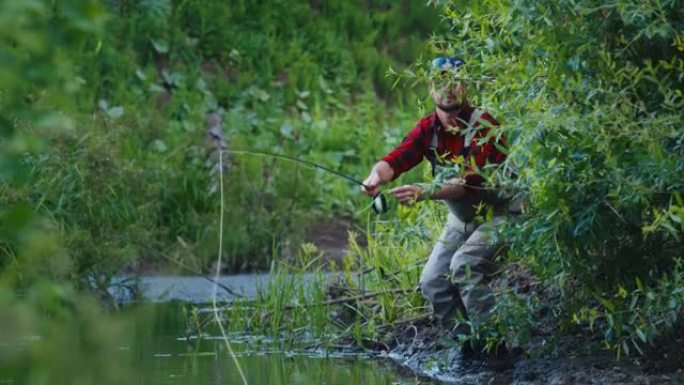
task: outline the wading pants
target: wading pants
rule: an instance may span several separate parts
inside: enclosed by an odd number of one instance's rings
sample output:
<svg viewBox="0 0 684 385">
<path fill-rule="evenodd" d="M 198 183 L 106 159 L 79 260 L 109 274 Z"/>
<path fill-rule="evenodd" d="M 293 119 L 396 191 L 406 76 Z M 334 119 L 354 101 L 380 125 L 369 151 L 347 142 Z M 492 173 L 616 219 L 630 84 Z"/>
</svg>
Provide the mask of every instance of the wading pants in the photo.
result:
<svg viewBox="0 0 684 385">
<path fill-rule="evenodd" d="M 420 281 L 420 285 L 423 296 L 432 303 L 435 318 L 445 327 L 452 328 L 458 311 L 469 320 L 487 321 L 495 301 L 487 282 L 497 270 L 494 260 L 494 255 L 500 245 L 493 242 L 495 228 L 502 221 L 503 217 L 495 216 L 492 221 L 480 224 L 472 222 L 464 222 L 450 209 L 446 225 L 423 270 Z"/>
</svg>

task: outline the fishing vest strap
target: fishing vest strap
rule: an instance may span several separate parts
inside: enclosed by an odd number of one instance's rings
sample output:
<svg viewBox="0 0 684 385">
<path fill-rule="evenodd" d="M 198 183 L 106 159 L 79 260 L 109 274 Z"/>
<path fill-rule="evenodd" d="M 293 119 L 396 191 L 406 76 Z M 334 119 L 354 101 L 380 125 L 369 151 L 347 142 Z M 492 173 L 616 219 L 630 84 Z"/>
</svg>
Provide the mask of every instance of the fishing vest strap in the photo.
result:
<svg viewBox="0 0 684 385">
<path fill-rule="evenodd" d="M 468 126 L 465 131 L 464 145 L 460 155 L 461 155 L 465 158 L 469 151 L 470 144 L 475 132 L 475 127 L 479 122 L 484 111 L 478 109 L 474 109 L 470 116 L 469 120 L 467 124 Z M 436 173 L 437 159 L 438 133 L 437 129 L 433 130 L 431 141 L 427 158 L 430 162 L 432 167 L 433 178 Z"/>
<path fill-rule="evenodd" d="M 475 126 L 479 123 L 481 115 L 483 114 L 483 111 L 479 109 L 474 109 L 470 117 L 468 122 L 468 126 L 465 133 L 465 137 L 463 150 L 461 155 L 465 157 L 467 149 L 469 148 L 473 138 L 476 131 Z"/>
</svg>

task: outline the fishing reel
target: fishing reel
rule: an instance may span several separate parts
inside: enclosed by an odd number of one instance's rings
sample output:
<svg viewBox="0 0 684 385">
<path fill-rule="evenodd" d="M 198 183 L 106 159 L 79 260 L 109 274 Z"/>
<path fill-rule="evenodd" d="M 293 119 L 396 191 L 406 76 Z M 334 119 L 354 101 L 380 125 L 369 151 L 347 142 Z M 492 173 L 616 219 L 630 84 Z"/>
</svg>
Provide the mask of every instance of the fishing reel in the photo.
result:
<svg viewBox="0 0 684 385">
<path fill-rule="evenodd" d="M 376 214 L 381 214 L 387 212 L 389 208 L 387 201 L 385 197 L 382 193 L 379 193 L 372 198 L 372 207 L 373 209 Z"/>
</svg>

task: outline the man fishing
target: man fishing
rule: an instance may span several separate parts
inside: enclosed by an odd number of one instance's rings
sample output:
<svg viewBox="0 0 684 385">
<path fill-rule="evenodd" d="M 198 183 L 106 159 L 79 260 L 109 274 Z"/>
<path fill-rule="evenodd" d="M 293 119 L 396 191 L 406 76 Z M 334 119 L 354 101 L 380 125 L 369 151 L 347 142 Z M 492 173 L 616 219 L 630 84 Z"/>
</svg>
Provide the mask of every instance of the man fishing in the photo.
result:
<svg viewBox="0 0 684 385">
<path fill-rule="evenodd" d="M 378 195 L 380 186 L 392 181 L 421 162 L 424 157 L 431 162 L 434 174 L 446 169 L 454 174 L 441 185 L 431 189 L 421 185 L 407 184 L 388 190 L 389 194 L 406 206 L 425 200 L 442 200 L 448 208 L 448 220 L 422 271 L 420 286 L 423 296 L 432 303 L 434 317 L 440 325 L 452 331 L 453 337 L 470 333 L 466 323 L 456 323 L 457 318 L 487 322 L 494 305 L 494 299 L 487 283 L 497 271 L 494 257 L 498 247 L 493 231 L 508 210 L 508 202 L 491 189 L 483 188 L 482 169 L 505 161 L 505 154 L 498 149 L 505 147 L 504 137 L 495 135 L 491 128 L 499 124 L 489 113 L 471 106 L 468 101 L 465 83 L 460 75 L 465 61 L 455 57 L 438 57 L 432 61 L 433 80 L 430 92 L 436 107 L 434 112 L 421 119 L 398 146 L 376 163 L 363 183 L 366 187 L 361 189 L 369 196 Z M 475 220 L 482 206 L 494 211 L 493 219 L 482 223 Z M 471 345 L 464 345 L 464 352 L 472 349 Z"/>
</svg>

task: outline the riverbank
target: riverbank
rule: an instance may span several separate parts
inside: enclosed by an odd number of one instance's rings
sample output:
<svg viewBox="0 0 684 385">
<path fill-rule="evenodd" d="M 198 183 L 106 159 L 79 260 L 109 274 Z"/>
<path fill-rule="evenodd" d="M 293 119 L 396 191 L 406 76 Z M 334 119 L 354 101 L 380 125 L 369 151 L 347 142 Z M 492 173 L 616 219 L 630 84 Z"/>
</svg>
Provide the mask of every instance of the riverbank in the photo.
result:
<svg viewBox="0 0 684 385">
<path fill-rule="evenodd" d="M 512 385 L 573 384 L 631 385 L 654 384 L 684 384 L 684 325 L 679 325 L 674 334 L 645 349 L 643 355 L 636 354 L 618 359 L 613 352 L 601 349 L 597 350 L 591 336 L 583 333 L 561 338 L 553 348 L 546 346 L 552 337 L 552 331 L 540 331 L 524 349 L 525 353 L 504 363 L 498 360 L 496 369 L 483 359 L 464 359 L 459 346 L 445 336 L 445 332 L 425 322 L 405 324 L 395 329 L 394 338 L 396 345 L 378 354 L 390 360 L 400 367 L 413 373 L 447 384 L 508 384 Z"/>
<path fill-rule="evenodd" d="M 318 346 L 302 348 L 304 353 L 319 353 L 327 348 L 327 354 L 360 352 L 365 358 L 371 356 L 393 363 L 404 371 L 445 384 L 516 384 L 523 385 L 562 384 L 684 384 L 684 324 L 680 326 L 674 334 L 645 350 L 643 355 L 623 356 L 618 360 L 613 352 L 594 348 L 591 335 L 581 332 L 561 338 L 551 346 L 554 332 L 551 328 L 539 328 L 530 342 L 524 348 L 525 354 L 503 369 L 494 370 L 482 360 L 464 360 L 459 348 L 446 337 L 443 330 L 433 325 L 426 316 L 411 321 L 399 322 L 389 327 L 381 340 L 367 340 L 363 347 L 350 340 L 335 346 Z M 187 277 L 146 276 L 138 278 L 137 282 L 141 291 L 141 298 L 148 302 L 180 301 L 192 306 L 210 302 L 214 287 L 213 279 L 199 276 Z M 217 293 L 220 301 L 229 301 L 241 298 L 255 299 L 259 288 L 268 286 L 269 274 L 244 275 L 223 276 L 218 279 Z M 316 276 L 299 277 L 299 283 L 316 282 Z M 328 276 L 330 282 L 334 282 L 337 276 L 333 273 Z M 542 324 L 550 325 L 550 320 L 544 320 Z"/>
<path fill-rule="evenodd" d="M 681 349 L 656 357 L 633 357 L 617 361 L 614 355 L 603 352 L 589 354 L 579 351 L 578 347 L 584 346 L 582 339 L 576 338 L 568 339 L 555 354 L 529 358 L 522 358 L 513 363 L 513 367 L 505 370 L 491 370 L 484 362 L 476 360 L 468 361 L 463 359 L 459 347 L 443 348 L 433 340 L 417 338 L 411 339 L 409 334 L 406 340 L 384 355 L 389 359 L 401 367 L 423 376 L 448 384 L 509 384 L 514 385 L 571 384 L 619 384 L 626 385 L 649 384 L 680 384 L 684 383 L 681 355 Z M 677 364 L 679 369 L 673 370 Z M 678 342 L 682 343 L 681 336 Z"/>
</svg>

